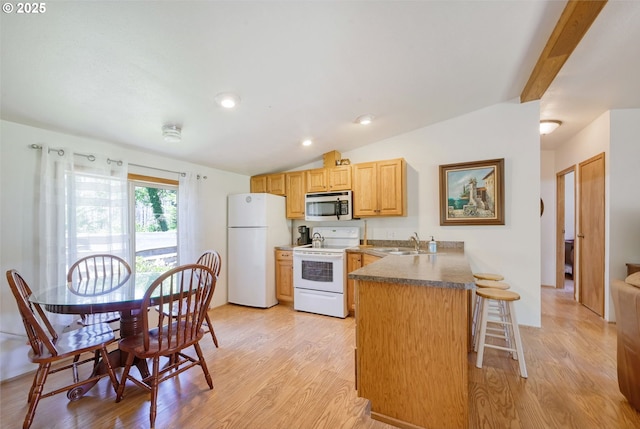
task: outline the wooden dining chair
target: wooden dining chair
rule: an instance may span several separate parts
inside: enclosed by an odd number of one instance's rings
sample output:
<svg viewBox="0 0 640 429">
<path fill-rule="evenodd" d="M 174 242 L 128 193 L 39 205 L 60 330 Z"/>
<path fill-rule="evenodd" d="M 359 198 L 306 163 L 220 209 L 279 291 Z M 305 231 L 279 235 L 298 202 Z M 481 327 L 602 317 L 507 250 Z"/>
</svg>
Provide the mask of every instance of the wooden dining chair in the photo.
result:
<svg viewBox="0 0 640 429">
<path fill-rule="evenodd" d="M 30 361 L 38 365 L 28 396 L 29 407 L 23 425 L 23 429 L 29 428 L 34 418 L 36 408 L 40 399 L 60 393 L 66 390 L 68 398 L 73 401 L 81 398 L 84 392 L 80 386 L 87 383 L 96 381 L 108 375 L 115 392 L 117 392 L 118 382 L 108 358 L 106 346 L 115 341 L 113 332 L 108 324 L 98 324 L 77 329 L 67 333 L 58 334 L 39 305 L 28 301 L 32 292 L 25 280 L 16 270 L 7 270 L 6 275 L 11 290 L 15 298 L 27 335 L 31 349 L 28 355 Z M 43 392 L 45 383 L 49 374 L 71 369 L 73 377 L 73 382 L 47 392 Z M 95 356 L 96 352 L 100 354 L 105 365 L 106 373 L 99 373 L 94 370 L 89 379 L 79 380 L 78 367 L 86 363 L 96 364 Z M 81 356 L 90 353 L 91 357 L 80 360 Z"/>
<path fill-rule="evenodd" d="M 120 351 L 128 355 L 118 389 L 116 403 L 122 399 L 127 379 L 151 393 L 150 417 L 151 429 L 155 424 L 159 384 L 195 366 L 200 366 L 210 389 L 214 387 L 199 342 L 205 334 L 202 327 L 215 287 L 217 278 L 211 269 L 203 265 L 191 264 L 177 267 L 166 272 L 153 282 L 144 295 L 139 311 L 142 316 L 142 333 L 121 339 L 119 345 Z M 151 376 L 139 380 L 129 373 L 135 358 L 152 360 Z M 184 353 L 183 350 L 193 345 L 197 358 Z M 169 364 L 160 368 L 160 357 L 169 357 Z M 150 313 L 149 308 L 166 308 L 174 311 L 161 311 Z M 152 325 L 152 321 L 157 314 L 157 322 Z"/>
<path fill-rule="evenodd" d="M 221 257 L 218 251 L 212 250 L 207 250 L 199 257 L 196 263 L 207 266 L 212 270 L 217 279 L 219 275 L 221 268 Z M 212 337 L 215 347 L 218 348 L 218 342 L 208 311 L 205 315 L 205 322 L 207 329 L 204 333 L 209 332 Z"/>
<path fill-rule="evenodd" d="M 207 250 L 199 257 L 196 263 L 209 267 L 213 272 L 217 280 L 221 269 L 221 257 L 218 251 L 212 250 Z M 212 337 L 215 347 L 218 348 L 218 342 L 208 311 L 205 315 L 205 321 L 202 325 L 206 328 L 204 332 L 209 333 Z"/>
<path fill-rule="evenodd" d="M 120 287 L 126 283 L 130 277 L 132 271 L 130 265 L 122 258 L 115 255 L 107 254 L 94 254 L 82 258 L 76 261 L 69 269 L 67 275 L 67 284 L 69 289 L 75 294 L 85 296 L 96 296 L 108 293 Z M 121 315 L 117 312 L 105 312 L 107 313 L 85 314 L 81 315 L 78 323 L 85 326 L 102 323 L 111 323 L 119 320 Z"/>
</svg>

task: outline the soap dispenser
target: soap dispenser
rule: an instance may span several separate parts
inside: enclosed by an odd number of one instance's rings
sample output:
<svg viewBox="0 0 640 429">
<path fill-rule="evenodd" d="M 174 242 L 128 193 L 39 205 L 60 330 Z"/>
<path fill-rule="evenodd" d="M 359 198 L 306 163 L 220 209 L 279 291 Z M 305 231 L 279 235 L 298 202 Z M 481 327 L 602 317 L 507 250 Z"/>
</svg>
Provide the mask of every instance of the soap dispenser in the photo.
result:
<svg viewBox="0 0 640 429">
<path fill-rule="evenodd" d="M 429 242 L 428 243 L 428 249 L 429 253 L 436 253 L 437 251 L 437 244 L 432 235 L 431 238 Z"/>
</svg>

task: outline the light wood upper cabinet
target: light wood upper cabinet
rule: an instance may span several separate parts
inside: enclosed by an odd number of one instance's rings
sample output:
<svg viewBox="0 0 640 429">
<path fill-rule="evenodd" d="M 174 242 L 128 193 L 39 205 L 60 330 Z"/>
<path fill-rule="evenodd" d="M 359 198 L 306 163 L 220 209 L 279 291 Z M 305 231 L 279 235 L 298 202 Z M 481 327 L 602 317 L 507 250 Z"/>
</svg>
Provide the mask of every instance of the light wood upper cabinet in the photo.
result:
<svg viewBox="0 0 640 429">
<path fill-rule="evenodd" d="M 252 176 L 250 180 L 250 192 L 255 193 L 267 193 L 267 175 L 260 175 L 258 176 Z"/>
<path fill-rule="evenodd" d="M 353 165 L 353 183 L 354 217 L 385 216 L 406 216 L 406 164 L 404 159 L 389 160 L 357 164 Z"/>
<path fill-rule="evenodd" d="M 305 215 L 305 203 L 304 199 L 306 191 L 305 182 L 305 171 L 297 171 L 295 172 L 290 172 L 285 174 L 286 184 L 286 217 L 289 219 L 304 219 Z"/>
<path fill-rule="evenodd" d="M 352 180 L 351 165 L 347 165 L 343 166 L 340 166 L 328 168 L 321 168 L 309 170 L 306 170 L 306 179 L 307 191 L 308 193 L 336 191 L 347 190 L 351 190 Z"/>
<path fill-rule="evenodd" d="M 327 169 L 323 168 L 319 168 L 305 171 L 306 177 L 306 192 L 308 193 L 323 192 L 327 191 L 328 187 L 327 173 Z"/>
<path fill-rule="evenodd" d="M 276 173 L 272 174 L 268 174 L 255 176 L 250 177 L 250 192 L 255 193 L 269 193 L 284 196 L 286 195 L 285 180 L 285 173 Z"/>
<path fill-rule="evenodd" d="M 331 191 L 348 190 L 352 190 L 352 170 L 351 165 L 340 166 L 334 167 L 327 169 L 328 182 L 329 190 Z"/>
</svg>

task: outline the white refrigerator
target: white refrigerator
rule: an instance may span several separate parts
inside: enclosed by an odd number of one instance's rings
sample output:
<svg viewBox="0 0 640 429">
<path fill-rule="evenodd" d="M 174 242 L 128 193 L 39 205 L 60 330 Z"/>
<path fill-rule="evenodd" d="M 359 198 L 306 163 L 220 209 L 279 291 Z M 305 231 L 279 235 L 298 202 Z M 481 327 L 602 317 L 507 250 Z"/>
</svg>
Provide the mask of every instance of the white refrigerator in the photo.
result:
<svg viewBox="0 0 640 429">
<path fill-rule="evenodd" d="M 286 214 L 285 197 L 264 193 L 246 193 L 228 195 L 228 250 L 227 254 L 228 278 L 228 302 L 253 307 L 268 308 L 277 304 L 275 285 L 275 247 L 289 244 L 292 236 Z"/>
</svg>

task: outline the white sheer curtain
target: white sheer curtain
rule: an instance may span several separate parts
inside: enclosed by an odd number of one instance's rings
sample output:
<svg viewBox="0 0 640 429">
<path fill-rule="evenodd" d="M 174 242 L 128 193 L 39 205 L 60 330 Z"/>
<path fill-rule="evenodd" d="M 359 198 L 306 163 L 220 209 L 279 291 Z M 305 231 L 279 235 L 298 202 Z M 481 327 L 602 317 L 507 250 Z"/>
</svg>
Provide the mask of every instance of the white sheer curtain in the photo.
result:
<svg viewBox="0 0 640 429">
<path fill-rule="evenodd" d="M 42 288 L 58 285 L 66 276 L 66 242 L 65 238 L 66 210 L 65 204 L 66 200 L 65 179 L 67 172 L 73 172 L 73 153 L 67 149 L 51 149 L 46 145 L 42 145 L 40 172 L 39 221 L 39 264 L 40 270 L 37 285 Z"/>
<path fill-rule="evenodd" d="M 50 287 L 65 283 L 67 268 L 76 260 L 84 255 L 98 253 L 112 253 L 129 260 L 130 238 L 128 224 L 128 210 L 127 163 L 123 161 L 115 161 L 99 156 L 75 156 L 67 149 L 62 157 L 57 150 L 50 151 L 45 145 L 42 150 L 40 212 L 40 235 L 42 242 L 40 246 L 41 286 Z"/>
<path fill-rule="evenodd" d="M 192 173 L 186 173 L 179 178 L 178 199 L 178 252 L 180 265 L 194 263 L 200 255 L 201 250 L 201 231 L 199 230 L 200 212 L 199 204 L 200 196 L 200 179 L 199 175 Z"/>
</svg>

